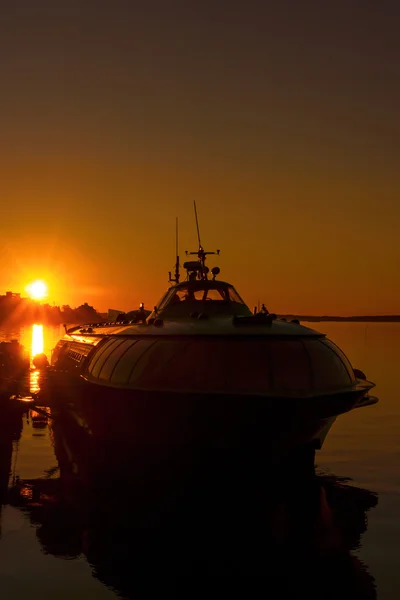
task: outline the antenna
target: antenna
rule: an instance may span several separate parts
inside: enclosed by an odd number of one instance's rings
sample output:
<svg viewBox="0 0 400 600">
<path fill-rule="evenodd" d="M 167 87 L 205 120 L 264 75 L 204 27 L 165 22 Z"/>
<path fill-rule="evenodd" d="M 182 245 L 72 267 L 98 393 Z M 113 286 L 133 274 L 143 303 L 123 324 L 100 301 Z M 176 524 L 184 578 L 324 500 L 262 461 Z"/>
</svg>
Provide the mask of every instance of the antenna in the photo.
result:
<svg viewBox="0 0 400 600">
<path fill-rule="evenodd" d="M 194 208 L 196 224 L 197 232 L 198 239 L 199 249 L 201 249 L 201 244 L 199 227 L 198 218 L 197 212 L 196 201 L 194 201 Z"/>
<path fill-rule="evenodd" d="M 178 258 L 178 217 L 176 217 L 176 255 Z"/>
<path fill-rule="evenodd" d="M 201 280 L 207 280 L 208 276 L 209 268 L 205 266 L 206 255 L 211 254 L 220 254 L 220 250 L 213 252 L 205 252 L 201 244 L 200 234 L 197 210 L 196 201 L 194 201 L 194 208 L 198 241 L 199 247 L 197 252 L 190 252 L 186 250 L 186 255 L 197 255 L 198 259 L 197 263 L 188 262 L 184 263 L 184 268 L 188 269 L 189 280 L 193 280 L 197 278 Z M 212 271 L 214 278 L 219 272 L 219 268 L 217 272 Z"/>
<path fill-rule="evenodd" d="M 169 273 L 169 282 L 179 283 L 180 277 L 180 262 L 178 252 L 178 217 L 176 217 L 176 229 L 175 233 L 176 239 L 176 256 L 175 271 L 175 275 L 173 278 L 170 271 Z"/>
</svg>

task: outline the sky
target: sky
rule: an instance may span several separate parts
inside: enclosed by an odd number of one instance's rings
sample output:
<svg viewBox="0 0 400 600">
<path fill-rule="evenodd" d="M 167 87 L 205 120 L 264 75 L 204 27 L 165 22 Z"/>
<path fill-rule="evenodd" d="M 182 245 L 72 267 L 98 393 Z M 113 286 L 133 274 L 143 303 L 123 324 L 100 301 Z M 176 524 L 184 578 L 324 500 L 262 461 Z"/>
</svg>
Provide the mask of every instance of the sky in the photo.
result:
<svg viewBox="0 0 400 600">
<path fill-rule="evenodd" d="M 79 0 L 10 0 L 0 3 L 0 198 L 3 215 L 0 221 L 0 291 L 22 291 L 29 282 L 40 277 L 49 284 L 49 303 L 77 305 L 87 302 L 99 309 L 132 310 L 142 301 L 151 309 L 168 286 L 168 273 L 175 264 L 175 218 L 179 219 L 179 252 L 198 249 L 192 201 L 197 202 L 202 244 L 207 250 L 221 249 L 219 260 L 209 258 L 209 266 L 220 265 L 222 278 L 232 283 L 250 307 L 262 301 L 272 313 L 342 315 L 400 313 L 399 243 L 400 211 L 400 6 L 397 1 L 343 0 L 194 0 L 189 1 Z"/>
</svg>

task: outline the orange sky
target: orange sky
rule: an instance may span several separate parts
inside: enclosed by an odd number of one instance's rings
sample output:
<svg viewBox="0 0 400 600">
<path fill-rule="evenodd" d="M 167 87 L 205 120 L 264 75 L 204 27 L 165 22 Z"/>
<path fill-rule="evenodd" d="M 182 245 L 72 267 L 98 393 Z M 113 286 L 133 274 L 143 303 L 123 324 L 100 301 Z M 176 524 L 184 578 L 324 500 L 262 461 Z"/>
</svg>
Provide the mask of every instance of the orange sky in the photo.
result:
<svg viewBox="0 0 400 600">
<path fill-rule="evenodd" d="M 390 2 L 364 2 L 352 8 L 343 0 L 324 8 L 314 1 L 294 4 L 283 0 L 274 8 L 257 1 L 245 3 L 232 0 L 228 14 L 222 2 L 187 3 L 172 2 L 137 8 L 127 3 L 86 2 L 32 3 L 27 0 L 4 10 L 0 22 L 2 95 L 0 99 L 0 174 L 3 217 L 0 221 L 0 290 L 22 291 L 32 279 L 43 278 L 49 285 L 49 302 L 75 306 L 86 301 L 102 311 L 110 307 L 128 311 L 143 301 L 151 308 L 162 294 L 175 261 L 175 216 L 180 220 L 180 252 L 197 249 L 192 200 L 197 201 L 203 246 L 222 249 L 218 262 L 222 277 L 232 282 L 250 306 L 263 301 L 271 311 L 316 314 L 400 314 L 399 262 L 400 184 L 398 169 L 400 151 L 398 5 Z"/>
</svg>

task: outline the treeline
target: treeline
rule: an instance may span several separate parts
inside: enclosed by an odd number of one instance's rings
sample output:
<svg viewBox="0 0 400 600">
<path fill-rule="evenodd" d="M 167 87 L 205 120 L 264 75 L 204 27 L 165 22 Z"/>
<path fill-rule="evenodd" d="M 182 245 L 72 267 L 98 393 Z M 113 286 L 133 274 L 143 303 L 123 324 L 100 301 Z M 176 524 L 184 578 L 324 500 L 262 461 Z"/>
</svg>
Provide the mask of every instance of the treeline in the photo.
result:
<svg viewBox="0 0 400 600">
<path fill-rule="evenodd" d="M 86 303 L 72 309 L 69 305 L 57 306 L 52 306 L 48 304 L 41 304 L 33 300 L 27 298 L 0 296 L 0 323 L 3 325 L 29 325 L 35 323 L 41 323 L 51 325 L 56 325 L 64 323 L 70 323 L 81 324 L 91 322 L 99 322 L 104 320 L 102 316 L 96 311 L 94 307 Z"/>
<path fill-rule="evenodd" d="M 339 322 L 349 322 L 400 322 L 400 315 L 396 315 L 356 316 L 349 316 L 345 317 L 339 316 L 314 316 L 306 315 L 302 316 L 290 315 L 280 315 L 280 318 L 286 318 L 288 321 L 295 318 L 301 321 L 310 322 L 330 321 Z"/>
</svg>

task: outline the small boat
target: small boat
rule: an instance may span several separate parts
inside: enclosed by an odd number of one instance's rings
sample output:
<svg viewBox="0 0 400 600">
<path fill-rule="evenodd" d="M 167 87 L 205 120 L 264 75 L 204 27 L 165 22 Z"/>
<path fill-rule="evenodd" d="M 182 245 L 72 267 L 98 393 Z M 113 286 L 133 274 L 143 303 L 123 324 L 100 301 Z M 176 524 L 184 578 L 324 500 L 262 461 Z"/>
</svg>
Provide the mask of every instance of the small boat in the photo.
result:
<svg viewBox="0 0 400 600">
<path fill-rule="evenodd" d="M 194 253 L 197 259 L 184 262 L 185 280 L 180 282 L 180 265 L 177 257 L 174 279 L 170 276 L 171 284 L 149 316 L 142 306 L 133 320 L 125 321 L 122 314 L 117 322 L 92 323 L 67 329 L 52 352 L 50 379 L 54 395 L 93 436 L 107 440 L 128 437 L 137 447 L 160 456 L 188 449 L 193 453 L 212 456 L 216 451 L 231 455 L 236 449 L 240 455 L 267 456 L 274 460 L 303 450 L 312 454 L 323 445 L 326 436 L 337 417 L 351 410 L 378 402 L 369 392 L 374 386 L 361 371 L 354 369 L 343 352 L 323 334 L 300 324 L 279 319 L 265 310 L 257 314 L 252 312 L 231 283 L 217 279 L 221 269 L 206 267 L 206 258 L 219 252 L 205 252 L 199 238 L 199 249 Z"/>
</svg>

